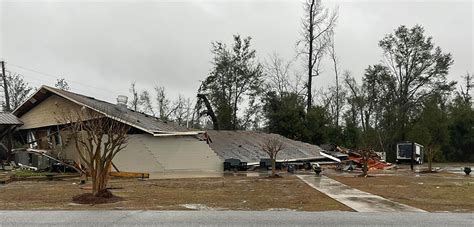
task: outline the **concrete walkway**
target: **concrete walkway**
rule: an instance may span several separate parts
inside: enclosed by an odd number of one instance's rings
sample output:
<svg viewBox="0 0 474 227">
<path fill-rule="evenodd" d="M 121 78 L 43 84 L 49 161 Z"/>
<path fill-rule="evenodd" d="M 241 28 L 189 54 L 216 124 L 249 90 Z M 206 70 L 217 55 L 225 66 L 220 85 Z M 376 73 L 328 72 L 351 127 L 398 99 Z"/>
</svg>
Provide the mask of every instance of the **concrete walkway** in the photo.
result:
<svg viewBox="0 0 474 227">
<path fill-rule="evenodd" d="M 298 175 L 299 178 L 312 187 L 334 199 L 342 203 L 358 212 L 426 212 L 426 211 L 389 200 L 382 197 L 358 190 L 341 183 L 337 181 L 324 176 L 319 177 L 312 175 Z"/>
</svg>

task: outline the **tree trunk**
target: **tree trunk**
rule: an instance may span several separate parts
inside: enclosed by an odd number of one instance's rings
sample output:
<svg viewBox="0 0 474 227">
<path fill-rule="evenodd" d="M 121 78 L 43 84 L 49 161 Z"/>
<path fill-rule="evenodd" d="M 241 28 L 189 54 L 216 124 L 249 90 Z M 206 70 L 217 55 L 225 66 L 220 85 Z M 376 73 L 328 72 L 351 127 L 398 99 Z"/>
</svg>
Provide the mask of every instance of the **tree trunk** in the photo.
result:
<svg viewBox="0 0 474 227">
<path fill-rule="evenodd" d="M 434 156 L 434 152 L 433 150 L 429 145 L 427 150 L 428 166 L 428 171 L 431 172 L 432 172 L 432 163 Z"/>
<path fill-rule="evenodd" d="M 367 176 L 368 174 L 368 165 L 367 160 L 364 160 L 363 167 L 363 172 L 364 176 Z"/>
<path fill-rule="evenodd" d="M 203 94 L 198 94 L 197 96 L 198 98 L 203 100 L 207 109 L 207 114 L 210 116 L 213 123 L 213 129 L 215 130 L 219 130 L 218 121 L 216 116 L 209 101 L 205 95 Z"/>
<path fill-rule="evenodd" d="M 93 196 L 100 196 L 104 191 L 105 193 L 106 189 L 108 181 L 109 174 L 109 170 L 106 165 L 102 164 L 98 164 L 96 169 L 92 171 L 91 172 L 91 176 L 93 184 L 92 193 Z"/>
<path fill-rule="evenodd" d="M 312 105 L 312 83 L 313 63 L 313 48 L 314 36 L 313 32 L 314 25 L 313 16 L 314 4 L 314 0 L 311 2 L 309 16 L 309 29 L 308 27 L 309 33 L 309 41 L 308 62 L 308 69 L 307 96 L 307 111 L 308 113 Z"/>
<path fill-rule="evenodd" d="M 276 176 L 276 160 L 275 159 L 277 158 L 274 157 L 273 156 L 271 160 L 272 164 L 272 176 Z"/>
</svg>

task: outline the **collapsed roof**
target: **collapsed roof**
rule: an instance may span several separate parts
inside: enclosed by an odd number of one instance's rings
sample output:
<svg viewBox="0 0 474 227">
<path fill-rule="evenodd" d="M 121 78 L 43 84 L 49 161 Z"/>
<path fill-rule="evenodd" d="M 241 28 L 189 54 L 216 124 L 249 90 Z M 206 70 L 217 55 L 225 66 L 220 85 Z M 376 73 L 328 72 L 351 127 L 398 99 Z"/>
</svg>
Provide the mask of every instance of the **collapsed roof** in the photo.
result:
<svg viewBox="0 0 474 227">
<path fill-rule="evenodd" d="M 328 158 L 319 153 L 323 151 L 320 147 L 308 143 L 292 140 L 277 134 L 271 134 L 253 131 L 235 131 L 211 130 L 206 133 L 211 141 L 209 144 L 212 150 L 223 160 L 232 158 L 239 159 L 244 162 L 258 162 L 262 159 L 268 158 L 268 155 L 261 149 L 261 145 L 270 137 L 276 137 L 283 143 L 285 148 L 277 154 L 277 161 L 307 160 L 316 159 L 323 159 Z"/>
<path fill-rule="evenodd" d="M 195 131 L 191 131 L 174 123 L 166 122 L 152 116 L 134 111 L 127 108 L 91 97 L 51 87 L 43 85 L 27 100 L 12 112 L 15 116 L 20 117 L 38 104 L 52 95 L 57 95 L 81 106 L 84 106 L 108 117 L 112 118 L 136 128 L 156 136 L 165 135 L 188 135 L 186 134 L 194 135 L 201 132 Z"/>
</svg>

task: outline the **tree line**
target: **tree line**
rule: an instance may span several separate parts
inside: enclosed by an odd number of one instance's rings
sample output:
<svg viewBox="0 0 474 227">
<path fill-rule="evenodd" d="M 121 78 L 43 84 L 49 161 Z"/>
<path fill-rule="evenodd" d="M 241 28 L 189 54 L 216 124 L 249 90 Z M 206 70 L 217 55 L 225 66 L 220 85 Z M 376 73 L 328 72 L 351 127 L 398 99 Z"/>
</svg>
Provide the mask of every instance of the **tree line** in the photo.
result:
<svg viewBox="0 0 474 227">
<path fill-rule="evenodd" d="M 196 110 L 204 120 L 193 121 L 193 126 L 204 128 L 209 125 L 218 130 L 259 130 L 280 134 L 289 138 L 316 144 L 331 143 L 353 148 L 362 148 L 386 151 L 389 160 L 395 160 L 395 143 L 403 141 L 412 141 L 424 144 L 426 152 L 438 160 L 461 161 L 474 161 L 474 114 L 472 104 L 472 76 L 468 71 L 460 83 L 446 79 L 450 68 L 454 61 L 452 55 L 443 51 L 440 47 L 435 45 L 433 38 L 425 34 L 424 26 L 416 25 L 411 28 L 403 25 L 381 39 L 377 44 L 384 54 L 381 63 L 368 66 L 362 76 L 362 82 L 358 82 L 350 70 L 340 71 L 339 59 L 335 50 L 334 31 L 338 19 L 337 9 L 327 9 L 318 0 L 309 0 L 304 4 L 305 14 L 302 18 L 302 38 L 297 43 L 298 51 L 294 59 L 286 60 L 274 54 L 264 63 L 257 61 L 255 50 L 251 48 L 251 37 L 234 36 L 234 42 L 229 48 L 222 42 L 212 42 L 213 66 L 208 76 L 201 84 Z M 324 68 L 331 68 L 334 75 L 335 85 L 318 91 L 313 86 L 327 61 L 331 63 Z M 304 68 L 298 69 L 297 63 L 303 63 Z"/>
</svg>

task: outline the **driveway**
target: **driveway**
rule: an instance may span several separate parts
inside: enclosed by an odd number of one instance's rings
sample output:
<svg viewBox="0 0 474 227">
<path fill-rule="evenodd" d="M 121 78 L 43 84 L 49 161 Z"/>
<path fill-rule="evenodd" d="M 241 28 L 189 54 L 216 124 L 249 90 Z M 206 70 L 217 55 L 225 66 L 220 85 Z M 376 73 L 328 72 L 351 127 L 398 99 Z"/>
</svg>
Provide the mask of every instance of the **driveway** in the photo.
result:
<svg viewBox="0 0 474 227">
<path fill-rule="evenodd" d="M 426 212 L 426 211 L 403 204 L 392 201 L 376 195 L 355 189 L 325 176 L 305 175 L 298 175 L 299 178 L 312 187 L 358 212 Z"/>
</svg>

